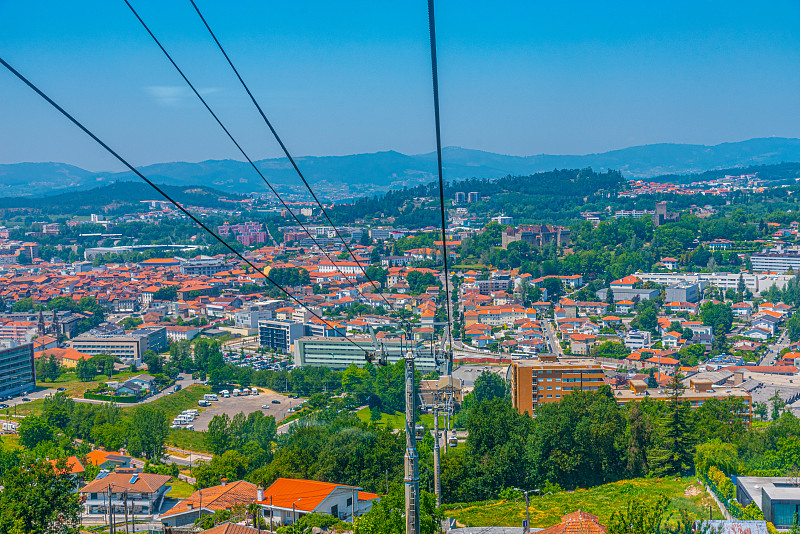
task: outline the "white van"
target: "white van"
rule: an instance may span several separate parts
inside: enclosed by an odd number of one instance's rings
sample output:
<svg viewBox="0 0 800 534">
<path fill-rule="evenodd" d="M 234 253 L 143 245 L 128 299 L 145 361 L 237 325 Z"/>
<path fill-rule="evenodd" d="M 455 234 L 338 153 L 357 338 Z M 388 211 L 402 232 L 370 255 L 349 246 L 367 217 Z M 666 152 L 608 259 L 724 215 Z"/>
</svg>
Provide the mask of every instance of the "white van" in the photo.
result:
<svg viewBox="0 0 800 534">
<path fill-rule="evenodd" d="M 194 425 L 188 425 L 186 428 L 186 430 L 192 431 L 196 430 L 194 428 Z"/>
<path fill-rule="evenodd" d="M 208 401 L 217 401 L 219 400 L 217 395 L 213 394 L 204 394 L 204 396 L 203 400 Z"/>
<path fill-rule="evenodd" d="M 251 394 L 255 396 L 257 396 L 259 395 L 259 391 L 256 387 L 252 387 L 251 390 Z"/>
<path fill-rule="evenodd" d="M 223 390 L 219 393 L 221 394 L 223 398 L 229 398 L 230 396 L 230 394 L 228 390 Z"/>
<path fill-rule="evenodd" d="M 241 394 L 241 390 L 239 389 L 233 389 L 233 394 L 231 394 L 235 397 L 239 396 Z"/>
</svg>

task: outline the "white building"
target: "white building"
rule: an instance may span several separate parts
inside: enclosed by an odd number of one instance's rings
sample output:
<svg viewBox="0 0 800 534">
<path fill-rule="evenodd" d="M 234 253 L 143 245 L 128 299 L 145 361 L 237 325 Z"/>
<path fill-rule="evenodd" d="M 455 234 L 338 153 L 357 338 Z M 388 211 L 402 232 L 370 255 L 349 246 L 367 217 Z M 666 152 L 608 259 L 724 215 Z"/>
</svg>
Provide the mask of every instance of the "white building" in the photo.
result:
<svg viewBox="0 0 800 534">
<path fill-rule="evenodd" d="M 646 273 L 638 272 L 634 275 L 642 281 L 650 281 L 662 285 L 670 286 L 684 282 L 695 283 L 699 285 L 701 291 L 710 284 L 723 290 L 732 289 L 737 291 L 740 275 L 746 288 L 757 295 L 775 285 L 781 290 L 794 275 L 760 273 L 756 274 L 747 272 L 739 273 L 727 273 L 723 272 L 709 273 Z"/>
<path fill-rule="evenodd" d="M 347 338 L 337 337 L 302 337 L 294 342 L 294 362 L 297 367 L 327 367 L 334 370 L 344 370 L 352 364 L 362 368 L 366 363 L 366 355 L 374 350 L 372 338 L 362 337 L 351 336 Z M 391 340 L 377 340 L 386 348 L 388 364 L 392 365 L 403 359 L 407 350 L 415 350 L 417 343 L 393 339 Z M 416 368 L 424 374 L 436 370 L 436 361 L 427 349 L 421 349 L 415 360 Z"/>
<path fill-rule="evenodd" d="M 259 488 L 256 503 L 261 506 L 263 516 L 267 523 L 286 525 L 294 524 L 301 516 L 311 513 L 326 514 L 348 522 L 353 522 L 354 517 L 360 517 L 369 511 L 378 499 L 376 494 L 364 492 L 358 487 L 307 480 L 279 478 L 266 491 Z"/>
</svg>

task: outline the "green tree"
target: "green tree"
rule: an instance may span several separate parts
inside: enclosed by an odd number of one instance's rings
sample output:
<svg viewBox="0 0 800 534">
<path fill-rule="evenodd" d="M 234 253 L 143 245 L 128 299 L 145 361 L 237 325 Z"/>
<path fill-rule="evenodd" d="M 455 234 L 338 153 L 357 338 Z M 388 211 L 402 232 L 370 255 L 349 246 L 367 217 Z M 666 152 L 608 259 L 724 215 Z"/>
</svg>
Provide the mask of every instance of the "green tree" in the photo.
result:
<svg viewBox="0 0 800 534">
<path fill-rule="evenodd" d="M 34 461 L 23 461 L 5 471 L 2 480 L 3 490 L 0 494 L 0 532 L 12 534 L 77 534 L 79 530 L 80 503 L 78 499 L 79 495 L 73 491 L 77 481 L 74 476 L 66 472 L 67 464 L 63 459 L 54 465 L 43 459 Z"/>
<path fill-rule="evenodd" d="M 13 312 L 22 312 L 29 311 L 34 309 L 33 302 L 32 298 L 27 297 L 18 300 L 13 304 L 12 309 Z"/>
<path fill-rule="evenodd" d="M 169 286 L 165 286 L 157 290 L 153 295 L 153 300 L 169 301 L 173 301 L 177 299 L 178 285 L 169 285 Z"/>
<path fill-rule="evenodd" d="M 132 455 L 144 457 L 151 460 L 160 460 L 163 455 L 165 442 L 168 430 L 168 423 L 166 414 L 161 410 L 145 404 L 139 406 L 134 410 L 131 422 L 130 434 L 128 447 Z"/>
<path fill-rule="evenodd" d="M 402 534 L 406 533 L 404 513 L 405 507 L 405 497 L 403 487 L 398 484 L 393 484 L 388 494 L 375 504 L 369 512 L 355 521 L 354 534 Z M 434 534 L 440 532 L 440 524 L 442 517 L 436 507 L 435 495 L 421 490 L 420 515 L 420 534 Z"/>
<path fill-rule="evenodd" d="M 35 416 L 27 416 L 19 423 L 18 431 L 21 445 L 26 448 L 32 450 L 36 448 L 41 443 L 45 441 L 52 441 L 54 437 L 54 433 L 53 428 L 49 425 L 42 418 Z"/>
<path fill-rule="evenodd" d="M 542 283 L 543 288 L 547 291 L 547 296 L 550 301 L 553 302 L 557 301 L 559 297 L 563 294 L 564 290 L 563 282 L 560 278 L 554 277 L 547 277 Z"/>
<path fill-rule="evenodd" d="M 625 510 L 613 512 L 608 525 L 608 534 L 658 534 L 662 532 L 663 523 L 668 519 L 667 513 L 670 503 L 669 498 L 661 492 L 654 500 L 632 499 L 628 500 Z"/>
<path fill-rule="evenodd" d="M 148 372 L 152 374 L 158 374 L 164 372 L 164 358 L 160 355 L 151 350 L 147 350 L 143 355 L 143 361 L 148 367 Z"/>
<path fill-rule="evenodd" d="M 649 415 L 643 410 L 640 402 L 632 402 L 630 406 L 628 414 L 628 431 L 626 453 L 627 472 L 632 476 L 637 477 L 646 475 L 650 469 L 648 458 L 648 453 L 653 443 L 655 430 Z"/>
<path fill-rule="evenodd" d="M 75 371 L 77 376 L 80 380 L 85 382 L 89 381 L 94 380 L 97 374 L 97 369 L 94 363 L 90 361 L 86 360 L 81 360 L 77 363 Z"/>
<path fill-rule="evenodd" d="M 227 414 L 223 414 L 214 416 L 210 422 L 205 437 L 206 444 L 210 448 L 212 453 L 216 455 L 221 455 L 230 448 L 231 442 L 231 437 L 230 420 Z"/>
<path fill-rule="evenodd" d="M 669 394 L 666 415 L 663 423 L 664 431 L 663 447 L 659 453 L 657 464 L 658 471 L 665 474 L 679 474 L 685 469 L 692 466 L 694 436 L 691 415 L 688 401 L 684 400 L 683 395 L 684 387 L 681 381 L 682 375 L 677 373 L 671 377 L 666 389 Z"/>
<path fill-rule="evenodd" d="M 782 411 L 785 406 L 785 403 L 779 394 L 781 390 L 776 390 L 772 397 L 771 396 L 769 400 L 771 404 L 772 409 L 771 414 L 773 421 L 778 420 Z"/>
</svg>

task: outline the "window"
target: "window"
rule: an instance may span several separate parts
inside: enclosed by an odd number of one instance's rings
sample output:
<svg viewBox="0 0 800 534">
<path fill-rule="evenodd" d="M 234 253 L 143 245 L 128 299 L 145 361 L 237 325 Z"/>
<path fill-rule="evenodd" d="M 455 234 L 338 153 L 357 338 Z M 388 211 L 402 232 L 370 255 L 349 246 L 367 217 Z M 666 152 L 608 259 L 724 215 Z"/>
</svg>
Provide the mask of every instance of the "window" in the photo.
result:
<svg viewBox="0 0 800 534">
<path fill-rule="evenodd" d="M 352 498 L 353 497 L 349 497 L 346 502 L 346 506 L 352 506 L 353 501 Z"/>
</svg>

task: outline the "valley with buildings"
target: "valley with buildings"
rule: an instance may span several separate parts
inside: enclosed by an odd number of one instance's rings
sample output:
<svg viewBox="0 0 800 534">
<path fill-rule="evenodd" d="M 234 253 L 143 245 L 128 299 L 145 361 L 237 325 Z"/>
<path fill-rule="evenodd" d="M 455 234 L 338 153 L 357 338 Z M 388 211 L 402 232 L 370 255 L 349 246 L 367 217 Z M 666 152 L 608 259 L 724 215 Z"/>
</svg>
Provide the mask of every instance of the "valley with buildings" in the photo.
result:
<svg viewBox="0 0 800 534">
<path fill-rule="evenodd" d="M 800 8 L 796 2 L 677 2 L 662 4 L 404 2 L 88 2 L 0 3 L 0 534 L 800 534 L 800 140 L 797 72 Z"/>
</svg>

